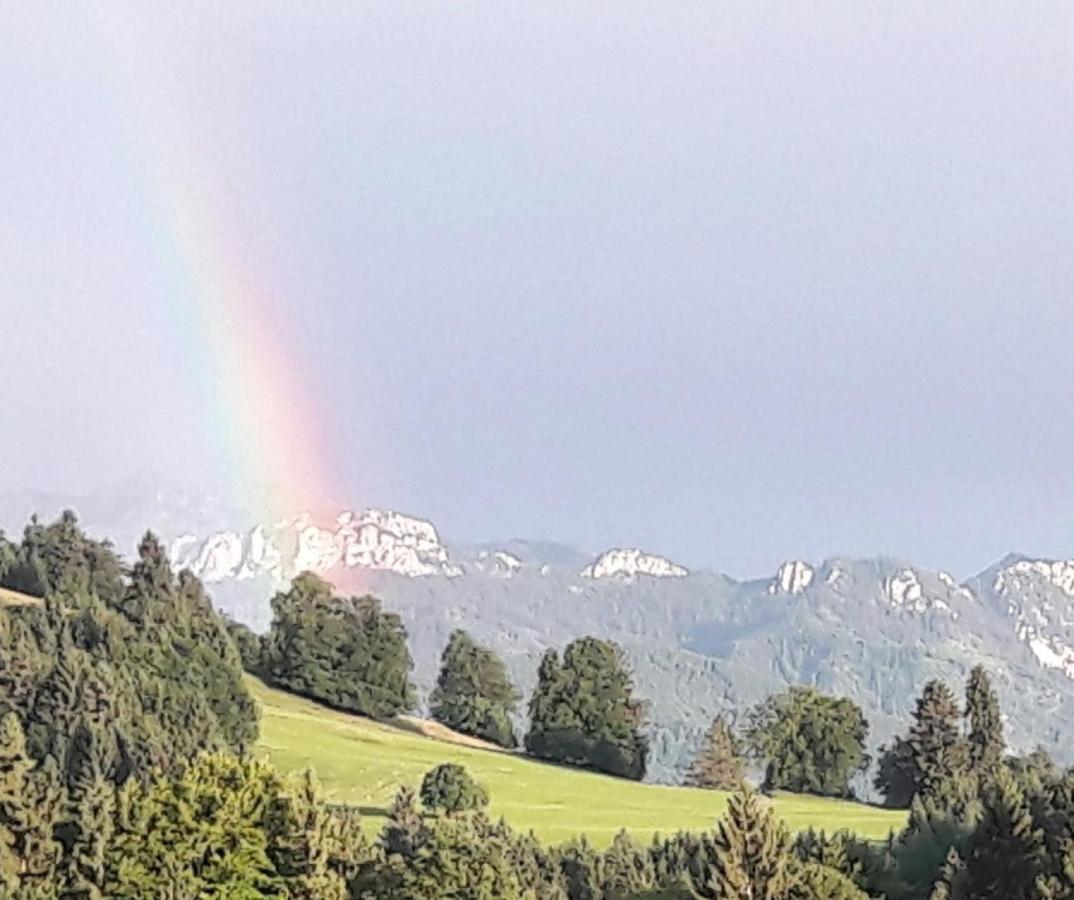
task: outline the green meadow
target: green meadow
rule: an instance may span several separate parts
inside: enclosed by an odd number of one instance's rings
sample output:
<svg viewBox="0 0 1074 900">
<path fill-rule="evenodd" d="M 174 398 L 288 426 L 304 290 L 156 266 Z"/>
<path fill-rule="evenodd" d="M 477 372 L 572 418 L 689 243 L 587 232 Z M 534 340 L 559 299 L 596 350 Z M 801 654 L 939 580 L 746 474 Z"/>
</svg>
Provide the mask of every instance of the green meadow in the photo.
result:
<svg viewBox="0 0 1074 900">
<path fill-rule="evenodd" d="M 257 752 L 284 772 L 313 768 L 329 800 L 360 806 L 368 829 L 378 831 L 397 788 L 405 783 L 417 788 L 425 771 L 444 761 L 463 764 L 490 792 L 492 815 L 503 816 L 517 829 L 534 831 L 540 839 L 554 844 L 584 833 L 598 846 L 604 846 L 624 827 L 643 842 L 654 834 L 710 828 L 723 811 L 727 797 L 719 792 L 635 783 L 588 772 L 536 762 L 516 754 L 480 748 L 429 736 L 418 719 L 386 724 L 332 710 L 267 686 L 251 677 L 250 686 L 261 707 L 261 734 Z M 905 823 L 905 814 L 857 803 L 780 793 L 774 799 L 775 808 L 791 828 L 849 829 L 869 839 L 882 839 Z"/>
</svg>

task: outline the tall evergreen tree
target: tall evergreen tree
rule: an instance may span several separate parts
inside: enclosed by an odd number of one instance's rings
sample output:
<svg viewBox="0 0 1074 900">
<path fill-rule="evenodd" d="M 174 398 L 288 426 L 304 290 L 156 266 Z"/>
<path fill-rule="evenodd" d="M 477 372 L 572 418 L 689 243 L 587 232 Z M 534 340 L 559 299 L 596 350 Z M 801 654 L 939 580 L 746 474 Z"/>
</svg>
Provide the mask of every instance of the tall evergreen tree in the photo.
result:
<svg viewBox="0 0 1074 900">
<path fill-rule="evenodd" d="M 76 728 L 67 751 L 67 782 L 69 787 L 63 815 L 56 828 L 56 835 L 62 847 L 59 878 L 61 886 L 60 897 L 64 900 L 95 900 L 105 896 L 107 854 L 113 832 L 115 801 L 115 787 L 105 774 L 106 756 L 94 731 L 84 719 Z"/>
<path fill-rule="evenodd" d="M 689 869 L 692 896 L 706 900 L 729 900 L 733 898 L 749 898 L 753 900 L 785 900 L 793 882 L 789 834 L 783 824 L 777 820 L 770 808 L 762 806 L 755 793 L 744 787 L 731 796 L 725 816 L 719 821 L 714 835 L 703 837 Z"/>
<path fill-rule="evenodd" d="M 829 796 L 850 796 L 849 779 L 869 763 L 865 748 L 868 725 L 859 707 L 850 700 L 830 697 L 812 688 L 793 686 L 786 692 L 769 697 L 751 712 L 746 738 L 751 753 L 766 762 L 765 785 L 768 789 L 783 789 Z"/>
<path fill-rule="evenodd" d="M 685 775 L 684 783 L 689 786 L 725 791 L 735 790 L 743 783 L 745 775 L 743 763 L 739 755 L 736 739 L 725 719 L 718 715 L 713 721 L 703 739 L 702 744 Z"/>
<path fill-rule="evenodd" d="M 999 703 L 988 675 L 983 666 L 978 665 L 972 669 L 966 686 L 966 707 L 965 714 L 969 724 L 968 738 L 970 763 L 980 773 L 993 773 L 1001 763 L 1005 746 Z"/>
<path fill-rule="evenodd" d="M 950 900 L 975 900 L 986 897 L 1003 898 L 1007 900 L 1038 900 L 1038 879 L 1045 873 L 1046 857 L 1043 831 L 1036 824 L 1026 796 L 1012 777 L 1001 772 L 995 781 L 986 788 L 984 795 L 984 813 L 963 854 L 961 864 L 946 869 L 941 883 L 945 884 Z"/>
<path fill-rule="evenodd" d="M 888 805 L 904 805 L 911 796 L 920 795 L 941 803 L 949 798 L 952 802 L 965 800 L 966 793 L 975 794 L 977 788 L 964 782 L 970 775 L 969 746 L 960 733 L 961 712 L 951 690 L 940 680 L 932 680 L 926 684 L 915 708 L 913 721 L 906 737 L 897 740 L 882 756 L 875 785 L 888 799 Z"/>
<path fill-rule="evenodd" d="M 525 742 L 528 752 L 537 757 L 591 768 L 623 777 L 639 780 L 644 776 L 648 751 L 647 741 L 642 731 L 644 707 L 634 696 L 633 678 L 621 648 L 613 643 L 590 637 L 577 640 L 567 646 L 561 663 L 554 651 L 547 651 L 540 664 L 538 682 L 530 702 L 530 728 Z"/>
<path fill-rule="evenodd" d="M 30 806 L 29 777 L 33 764 L 26 752 L 25 740 L 20 720 L 14 712 L 9 712 L 0 719 L 0 896 L 6 890 L 11 893 L 20 885 L 23 872 L 24 837 L 34 811 Z"/>
<path fill-rule="evenodd" d="M 451 635 L 443 653 L 438 681 L 430 698 L 431 714 L 436 720 L 459 732 L 483 739 L 507 748 L 513 748 L 518 744 L 510 721 L 518 701 L 518 695 L 510 680 L 502 660 L 490 650 L 477 644 L 465 631 L 456 630 Z"/>
</svg>

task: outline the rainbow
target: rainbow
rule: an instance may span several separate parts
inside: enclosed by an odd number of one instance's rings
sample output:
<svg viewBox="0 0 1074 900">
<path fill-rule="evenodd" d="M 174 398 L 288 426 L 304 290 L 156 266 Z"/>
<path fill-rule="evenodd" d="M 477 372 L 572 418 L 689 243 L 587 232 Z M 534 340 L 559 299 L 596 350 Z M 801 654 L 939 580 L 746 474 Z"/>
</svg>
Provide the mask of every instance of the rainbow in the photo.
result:
<svg viewBox="0 0 1074 900">
<path fill-rule="evenodd" d="M 273 265 L 257 245 L 258 228 L 244 219 L 240 202 L 212 169 L 212 140 L 194 140 L 197 131 L 184 121 L 180 92 L 162 54 L 152 52 L 152 30 L 138 22 L 138 7 L 109 11 L 97 5 L 93 19 L 130 123 L 136 166 L 162 268 L 169 279 L 168 299 L 180 351 L 211 410 L 206 423 L 207 434 L 225 460 L 228 484 L 236 500 L 252 512 L 276 518 L 302 511 L 327 512 L 335 482 L 330 470 L 327 407 L 311 387 L 296 329 L 280 313 L 284 293 L 274 278 Z"/>
</svg>

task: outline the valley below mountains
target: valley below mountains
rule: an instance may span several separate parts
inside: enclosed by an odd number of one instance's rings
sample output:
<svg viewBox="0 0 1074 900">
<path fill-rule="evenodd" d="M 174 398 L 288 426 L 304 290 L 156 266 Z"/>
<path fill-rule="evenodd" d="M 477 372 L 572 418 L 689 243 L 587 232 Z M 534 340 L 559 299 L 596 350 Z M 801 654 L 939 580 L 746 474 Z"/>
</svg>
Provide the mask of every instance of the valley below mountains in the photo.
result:
<svg viewBox="0 0 1074 900">
<path fill-rule="evenodd" d="M 593 555 L 556 543 L 514 540 L 478 545 L 445 544 L 432 522 L 380 509 L 343 513 L 326 523 L 304 514 L 262 524 L 206 494 L 129 487 L 83 498 L 0 496 L 0 526 L 16 534 L 34 512 L 46 518 L 69 506 L 93 534 L 114 534 L 126 556 L 147 526 L 167 541 L 173 565 L 199 574 L 222 611 L 261 632 L 269 626 L 271 595 L 300 571 L 316 571 L 346 592 L 372 593 L 401 615 L 408 631 L 417 684 L 426 698 L 435 679 L 441 651 L 452 629 L 464 628 L 503 657 L 524 696 L 532 689 L 541 652 L 587 634 L 615 640 L 625 648 L 634 667 L 638 694 L 648 702 L 653 755 L 649 777 L 660 782 L 674 779 L 689 760 L 704 729 L 718 712 L 734 718 L 788 684 L 808 684 L 859 703 L 871 726 L 869 745 L 874 748 L 904 728 L 925 681 L 940 677 L 958 689 L 975 663 L 986 664 L 1006 715 L 1005 727 L 1012 750 L 1029 751 L 1039 744 L 1060 761 L 1074 764 L 1074 563 L 1011 555 L 961 584 L 947 573 L 888 558 L 788 561 L 767 579 L 740 581 L 720 573 L 690 570 L 661 556 L 624 546 Z"/>
</svg>

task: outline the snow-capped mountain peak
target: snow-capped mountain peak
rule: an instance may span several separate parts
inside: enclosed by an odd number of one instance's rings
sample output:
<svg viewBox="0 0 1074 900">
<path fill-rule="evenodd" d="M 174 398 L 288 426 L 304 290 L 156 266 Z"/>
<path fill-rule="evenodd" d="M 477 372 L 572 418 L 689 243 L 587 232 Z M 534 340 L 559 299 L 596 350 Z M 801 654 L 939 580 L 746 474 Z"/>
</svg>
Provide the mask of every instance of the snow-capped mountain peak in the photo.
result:
<svg viewBox="0 0 1074 900">
<path fill-rule="evenodd" d="M 814 568 L 809 564 L 801 560 L 791 560 L 783 563 L 780 567 L 768 588 L 770 594 L 782 593 L 795 595 L 803 593 L 812 583 L 816 574 Z"/>
<path fill-rule="evenodd" d="M 604 578 L 608 577 L 633 578 L 639 575 L 645 575 L 658 578 L 671 577 L 686 577 L 690 572 L 684 567 L 676 564 L 664 557 L 635 549 L 614 548 L 606 551 L 581 571 L 580 576 L 588 578 Z"/>
<path fill-rule="evenodd" d="M 178 568 L 189 568 L 209 584 L 232 579 L 244 580 L 263 575 L 278 583 L 286 581 L 303 570 L 322 574 L 341 567 L 388 571 L 411 577 L 438 575 L 453 577 L 460 575 L 462 570 L 452 562 L 431 522 L 392 511 L 373 508 L 359 514 L 349 511 L 341 512 L 331 527 L 321 527 L 306 513 L 269 526 L 259 525 L 245 533 L 226 530 L 216 532 L 202 541 L 190 534 L 182 534 L 171 546 L 172 563 Z"/>
</svg>

